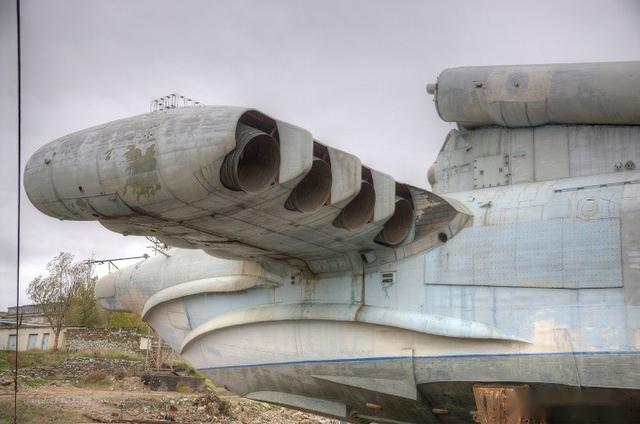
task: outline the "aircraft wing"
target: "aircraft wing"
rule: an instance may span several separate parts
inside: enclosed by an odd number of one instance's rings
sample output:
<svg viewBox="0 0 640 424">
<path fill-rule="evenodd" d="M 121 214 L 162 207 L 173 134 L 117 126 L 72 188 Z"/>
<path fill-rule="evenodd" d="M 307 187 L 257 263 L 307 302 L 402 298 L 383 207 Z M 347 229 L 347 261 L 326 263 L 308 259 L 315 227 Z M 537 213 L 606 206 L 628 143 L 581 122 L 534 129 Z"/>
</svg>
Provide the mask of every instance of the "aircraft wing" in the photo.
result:
<svg viewBox="0 0 640 424">
<path fill-rule="evenodd" d="M 269 117 L 255 110 L 232 107 L 206 106 L 160 111 L 116 121 L 70 134 L 44 146 L 29 159 L 24 176 L 25 189 L 32 203 L 45 214 L 64 220 L 97 220 L 108 229 L 126 235 L 152 236 L 172 246 L 201 249 L 217 257 L 263 261 L 282 261 L 320 273 L 362 269 L 362 260 L 396 260 L 446 241 L 465 225 L 469 217 L 460 208 L 426 190 L 395 182 L 390 176 L 362 165 L 357 157 L 320 143 L 308 131 Z"/>
</svg>

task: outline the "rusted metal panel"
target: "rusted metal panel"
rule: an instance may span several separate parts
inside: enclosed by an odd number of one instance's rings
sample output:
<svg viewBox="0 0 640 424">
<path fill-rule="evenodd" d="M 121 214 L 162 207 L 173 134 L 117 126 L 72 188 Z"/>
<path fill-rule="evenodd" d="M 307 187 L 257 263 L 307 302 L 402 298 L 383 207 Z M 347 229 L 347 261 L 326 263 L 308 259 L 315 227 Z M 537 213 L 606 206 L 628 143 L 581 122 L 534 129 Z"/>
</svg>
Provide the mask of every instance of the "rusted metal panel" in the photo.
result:
<svg viewBox="0 0 640 424">
<path fill-rule="evenodd" d="M 534 415 L 530 387 L 527 385 L 507 386 L 491 385 L 474 385 L 473 389 L 477 410 L 473 413 L 473 418 L 475 422 L 483 424 L 543 424 L 547 421 L 543 419 L 536 419 Z"/>
</svg>

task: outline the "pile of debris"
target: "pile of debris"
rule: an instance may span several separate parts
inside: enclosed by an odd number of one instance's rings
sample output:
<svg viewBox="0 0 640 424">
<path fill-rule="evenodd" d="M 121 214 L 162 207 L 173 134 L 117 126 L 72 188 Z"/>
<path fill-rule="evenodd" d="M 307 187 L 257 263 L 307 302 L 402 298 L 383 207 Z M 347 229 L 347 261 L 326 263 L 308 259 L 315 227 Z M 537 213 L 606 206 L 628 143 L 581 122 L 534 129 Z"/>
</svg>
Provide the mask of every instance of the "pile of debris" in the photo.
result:
<svg viewBox="0 0 640 424">
<path fill-rule="evenodd" d="M 338 421 L 311 415 L 258 402 L 243 400 L 236 400 L 232 401 L 220 398 L 216 394 L 210 393 L 204 395 L 183 397 L 154 403 L 137 399 L 133 399 L 120 402 L 106 402 L 115 407 L 120 411 L 109 416 L 100 416 L 92 414 L 85 414 L 85 417 L 94 422 L 107 423 L 121 423 L 125 422 L 138 423 L 210 423 L 233 424 L 283 424 L 287 423 L 304 424 L 338 424 Z"/>
</svg>

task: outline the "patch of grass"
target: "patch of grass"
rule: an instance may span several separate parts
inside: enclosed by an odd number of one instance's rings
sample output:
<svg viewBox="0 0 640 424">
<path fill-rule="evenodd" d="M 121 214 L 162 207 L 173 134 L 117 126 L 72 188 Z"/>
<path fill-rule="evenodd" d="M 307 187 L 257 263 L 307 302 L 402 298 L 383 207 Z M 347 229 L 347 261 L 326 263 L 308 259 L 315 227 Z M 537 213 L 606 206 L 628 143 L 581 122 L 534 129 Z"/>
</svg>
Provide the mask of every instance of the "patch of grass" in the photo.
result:
<svg viewBox="0 0 640 424">
<path fill-rule="evenodd" d="M 111 359 L 117 359 L 133 361 L 143 361 L 144 357 L 142 354 L 130 353 L 112 349 L 104 349 L 106 350 L 87 351 L 83 351 L 73 352 L 69 354 L 72 356 L 88 358 Z"/>
<path fill-rule="evenodd" d="M 30 402 L 23 399 L 18 399 L 17 410 L 18 414 L 17 418 L 17 422 L 21 424 L 40 424 L 44 423 L 55 424 L 65 424 L 73 422 L 80 422 L 84 419 L 78 414 L 44 405 L 35 405 Z M 0 424 L 8 424 L 13 423 L 13 412 L 14 410 L 13 399 L 10 400 L 0 399 Z"/>
<path fill-rule="evenodd" d="M 192 388 L 189 384 L 182 382 L 178 382 L 176 385 L 176 391 L 180 393 L 187 394 L 193 393 L 193 389 Z"/>
<path fill-rule="evenodd" d="M 107 377 L 107 375 L 105 371 L 101 370 L 96 370 L 87 374 L 82 377 L 82 382 L 85 383 L 90 384 L 99 382 L 104 381 Z"/>
<path fill-rule="evenodd" d="M 193 375 L 200 378 L 204 380 L 206 386 L 209 392 L 215 392 L 218 388 L 213 381 L 208 378 L 205 374 L 198 370 L 192 369 L 193 371 Z"/>
<path fill-rule="evenodd" d="M 207 388 L 209 392 L 214 393 L 217 391 L 217 387 L 210 379 L 206 378 L 205 377 L 204 381 Z"/>
<path fill-rule="evenodd" d="M 22 351 L 18 352 L 18 368 L 37 367 L 51 367 L 59 364 L 64 359 L 64 355 L 62 352 L 31 350 L 27 351 Z M 16 351 L 0 351 L 0 369 L 10 369 L 14 367 Z"/>
<path fill-rule="evenodd" d="M 3 355 L 4 352 L 0 352 L 0 370 L 4 370 L 13 369 L 13 364 L 10 363 L 7 358 L 6 355 Z"/>
<path fill-rule="evenodd" d="M 203 379 L 207 388 L 209 392 L 215 392 L 217 389 L 217 387 L 213 381 L 208 378 L 205 374 L 198 370 L 194 368 L 189 364 L 180 360 L 176 360 L 171 362 L 171 366 L 173 371 L 184 374 L 190 376 L 194 376 Z"/>
<path fill-rule="evenodd" d="M 77 384 L 73 384 L 77 387 L 93 390 L 103 390 L 111 386 L 111 381 L 108 380 L 106 372 L 102 370 L 96 370 L 83 375 Z"/>
<path fill-rule="evenodd" d="M 270 410 L 273 411 L 281 409 L 282 408 L 276 405 L 263 402 L 243 400 L 240 401 L 240 405 L 253 409 L 259 412 L 268 411 Z"/>
<path fill-rule="evenodd" d="M 187 375 L 196 375 L 197 371 L 187 363 L 183 361 L 175 360 L 171 361 L 167 364 L 172 368 L 173 371 Z"/>
<path fill-rule="evenodd" d="M 46 384 L 48 380 L 41 378 L 37 377 L 25 376 L 19 376 L 19 383 L 23 384 L 29 387 L 34 388 L 39 387 Z"/>
</svg>

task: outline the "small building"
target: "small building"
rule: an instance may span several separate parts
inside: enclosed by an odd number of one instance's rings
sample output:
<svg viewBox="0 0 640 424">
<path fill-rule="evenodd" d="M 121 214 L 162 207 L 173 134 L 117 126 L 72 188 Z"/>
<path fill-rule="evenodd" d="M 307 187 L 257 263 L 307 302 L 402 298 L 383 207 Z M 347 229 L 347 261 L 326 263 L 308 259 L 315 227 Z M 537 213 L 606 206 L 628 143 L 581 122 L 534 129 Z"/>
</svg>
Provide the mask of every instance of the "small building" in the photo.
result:
<svg viewBox="0 0 640 424">
<path fill-rule="evenodd" d="M 115 350 L 131 353 L 139 353 L 157 349 L 157 338 L 142 334 L 137 328 L 98 328 L 76 327 L 62 327 L 58 342 L 58 349 L 74 351 Z M 18 350 L 50 350 L 54 348 L 55 340 L 55 334 L 42 311 L 40 305 L 33 304 L 29 305 L 21 305 L 19 309 L 20 327 L 16 337 L 16 307 L 9 307 L 7 312 L 0 311 L 0 350 L 15 350 L 17 341 Z M 162 349 L 171 351 L 170 347 L 163 342 Z"/>
<path fill-rule="evenodd" d="M 0 312 L 0 350 L 15 350 L 17 341 L 19 351 L 35 349 L 49 350 L 54 348 L 55 336 L 53 329 L 47 320 L 40 305 L 36 304 L 30 304 L 26 305 L 20 305 L 19 309 L 15 306 L 9 307 L 6 312 Z M 67 328 L 62 328 L 58 342 L 58 347 L 61 348 L 64 344 L 64 334 Z M 16 335 L 16 322 L 18 311 L 20 325 L 17 337 Z"/>
<path fill-rule="evenodd" d="M 0 319 L 0 350 L 16 350 L 16 342 L 20 351 L 34 349 L 45 350 L 49 350 L 54 348 L 55 335 L 52 327 L 47 324 L 32 322 L 22 322 L 19 327 L 18 335 L 16 337 L 16 323 L 15 319 L 6 319 Z M 63 346 L 65 329 L 62 329 L 58 342 L 58 347 Z"/>
<path fill-rule="evenodd" d="M 31 323 L 35 323 L 48 324 L 48 322 L 45 315 L 42 311 L 41 305 L 35 304 L 29 304 L 25 305 L 20 305 L 19 309 L 20 319 L 22 323 L 28 322 Z M 15 305 L 7 309 L 7 311 L 2 313 L 5 316 L 0 316 L 0 318 L 5 319 L 11 319 L 15 320 L 18 309 Z"/>
</svg>

